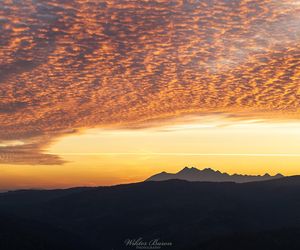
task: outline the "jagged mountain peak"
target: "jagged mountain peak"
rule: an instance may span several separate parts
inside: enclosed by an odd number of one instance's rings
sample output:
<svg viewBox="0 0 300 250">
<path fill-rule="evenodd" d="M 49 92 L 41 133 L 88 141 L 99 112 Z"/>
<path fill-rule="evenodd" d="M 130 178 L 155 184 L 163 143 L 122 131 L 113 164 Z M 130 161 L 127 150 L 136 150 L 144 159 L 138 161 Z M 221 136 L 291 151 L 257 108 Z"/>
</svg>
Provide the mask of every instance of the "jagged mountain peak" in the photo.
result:
<svg viewBox="0 0 300 250">
<path fill-rule="evenodd" d="M 240 183 L 245 182 L 258 181 L 281 178 L 285 176 L 279 174 L 272 176 L 267 173 L 263 175 L 247 175 L 235 174 L 231 175 L 227 173 L 223 173 L 218 170 L 213 169 L 208 167 L 201 170 L 195 167 L 189 167 L 187 166 L 182 169 L 176 173 L 168 173 L 164 171 L 162 173 L 154 175 L 147 179 L 146 181 L 160 181 L 172 179 L 180 179 L 190 181 L 198 181 L 221 182 L 236 182 Z"/>
</svg>

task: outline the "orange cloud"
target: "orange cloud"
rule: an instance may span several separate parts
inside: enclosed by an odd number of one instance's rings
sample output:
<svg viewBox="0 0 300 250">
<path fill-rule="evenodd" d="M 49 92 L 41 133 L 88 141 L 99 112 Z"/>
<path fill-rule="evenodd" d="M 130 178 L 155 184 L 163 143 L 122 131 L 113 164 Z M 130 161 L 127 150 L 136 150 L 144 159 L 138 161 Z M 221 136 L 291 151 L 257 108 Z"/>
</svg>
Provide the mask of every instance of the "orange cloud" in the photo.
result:
<svg viewBox="0 0 300 250">
<path fill-rule="evenodd" d="M 122 126 L 189 113 L 207 114 L 216 112 L 227 113 L 237 116 L 242 115 L 279 118 L 286 117 L 299 119 L 300 105 L 300 71 L 299 66 L 300 46 L 299 42 L 300 30 L 300 6 L 297 0 L 243 0 L 227 1 L 223 0 L 157 1 L 125 0 L 87 1 L 76 0 L 66 1 L 51 0 L 47 1 L 24 1 L 16 3 L 8 0 L 3 0 L 0 9 L 0 140 L 24 139 L 44 135 L 55 136 L 69 130 L 117 124 Z M 26 152 L 38 152 L 32 149 Z"/>
<path fill-rule="evenodd" d="M 51 139 L 45 136 L 41 137 L 36 137 L 33 139 L 23 141 L 19 141 L 12 142 L 8 141 L 8 143 L 0 144 L 0 164 L 11 164 L 18 165 L 22 164 L 33 165 L 60 165 L 66 162 L 59 157 L 59 156 L 51 154 L 45 153 L 43 149 L 50 143 Z"/>
</svg>

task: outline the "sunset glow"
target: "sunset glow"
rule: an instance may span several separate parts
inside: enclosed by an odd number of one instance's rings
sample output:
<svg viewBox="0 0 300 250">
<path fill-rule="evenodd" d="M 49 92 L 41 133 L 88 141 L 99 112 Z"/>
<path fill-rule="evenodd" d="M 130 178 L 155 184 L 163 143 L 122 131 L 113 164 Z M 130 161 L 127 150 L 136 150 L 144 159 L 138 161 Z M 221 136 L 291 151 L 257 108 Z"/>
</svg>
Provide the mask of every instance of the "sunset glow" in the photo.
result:
<svg viewBox="0 0 300 250">
<path fill-rule="evenodd" d="M 84 1 L 78 0 L 18 1 L 2 0 L 0 9 L 0 189 L 33 188 L 51 188 L 107 185 L 142 181 L 151 175 L 163 171 L 176 172 L 185 166 L 210 167 L 227 173 L 296 175 L 300 173 L 300 0 L 210 0 L 172 1 L 122 0 Z"/>
</svg>

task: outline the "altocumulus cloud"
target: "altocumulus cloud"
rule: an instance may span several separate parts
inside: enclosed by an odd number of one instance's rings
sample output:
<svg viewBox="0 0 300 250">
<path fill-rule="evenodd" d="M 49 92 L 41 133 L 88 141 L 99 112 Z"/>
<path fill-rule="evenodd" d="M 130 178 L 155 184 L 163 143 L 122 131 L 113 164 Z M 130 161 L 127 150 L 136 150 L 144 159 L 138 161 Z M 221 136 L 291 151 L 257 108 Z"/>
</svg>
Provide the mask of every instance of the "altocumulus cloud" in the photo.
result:
<svg viewBox="0 0 300 250">
<path fill-rule="evenodd" d="M 206 114 L 217 112 L 245 116 L 272 118 L 299 118 L 300 96 L 300 29 L 299 0 L 215 0 L 173 1 L 155 0 L 151 1 L 135 0 L 86 1 L 76 0 L 61 1 L 55 0 L 27 0 L 18 2 L 2 0 L 0 9 L 0 140 L 42 140 L 33 144 L 29 141 L 27 145 L 0 148 L 0 162 L 29 163 L 33 158 L 40 164 L 62 164 L 61 160 L 56 156 L 44 155 L 42 148 L 52 139 L 74 129 L 116 125 L 124 126 L 191 113 Z"/>
</svg>

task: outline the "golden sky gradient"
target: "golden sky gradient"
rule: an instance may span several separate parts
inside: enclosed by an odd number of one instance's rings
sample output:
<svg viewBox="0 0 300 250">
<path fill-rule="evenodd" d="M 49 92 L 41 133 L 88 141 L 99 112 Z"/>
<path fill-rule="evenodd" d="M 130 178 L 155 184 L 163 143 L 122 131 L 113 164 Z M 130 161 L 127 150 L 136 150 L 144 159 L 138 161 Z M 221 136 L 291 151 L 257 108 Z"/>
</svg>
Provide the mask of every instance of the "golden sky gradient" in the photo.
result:
<svg viewBox="0 0 300 250">
<path fill-rule="evenodd" d="M 164 170 L 176 171 L 185 165 L 193 164 L 200 167 L 210 166 L 224 171 L 246 173 L 281 172 L 285 174 L 299 174 L 300 85 L 300 0 L 197 0 L 175 1 L 155 0 L 118 0 L 89 1 L 28 0 L 20 1 L 2 0 L 0 9 L 0 188 L 19 186 L 49 187 L 83 185 L 100 185 L 141 180 L 149 174 Z"/>
</svg>

